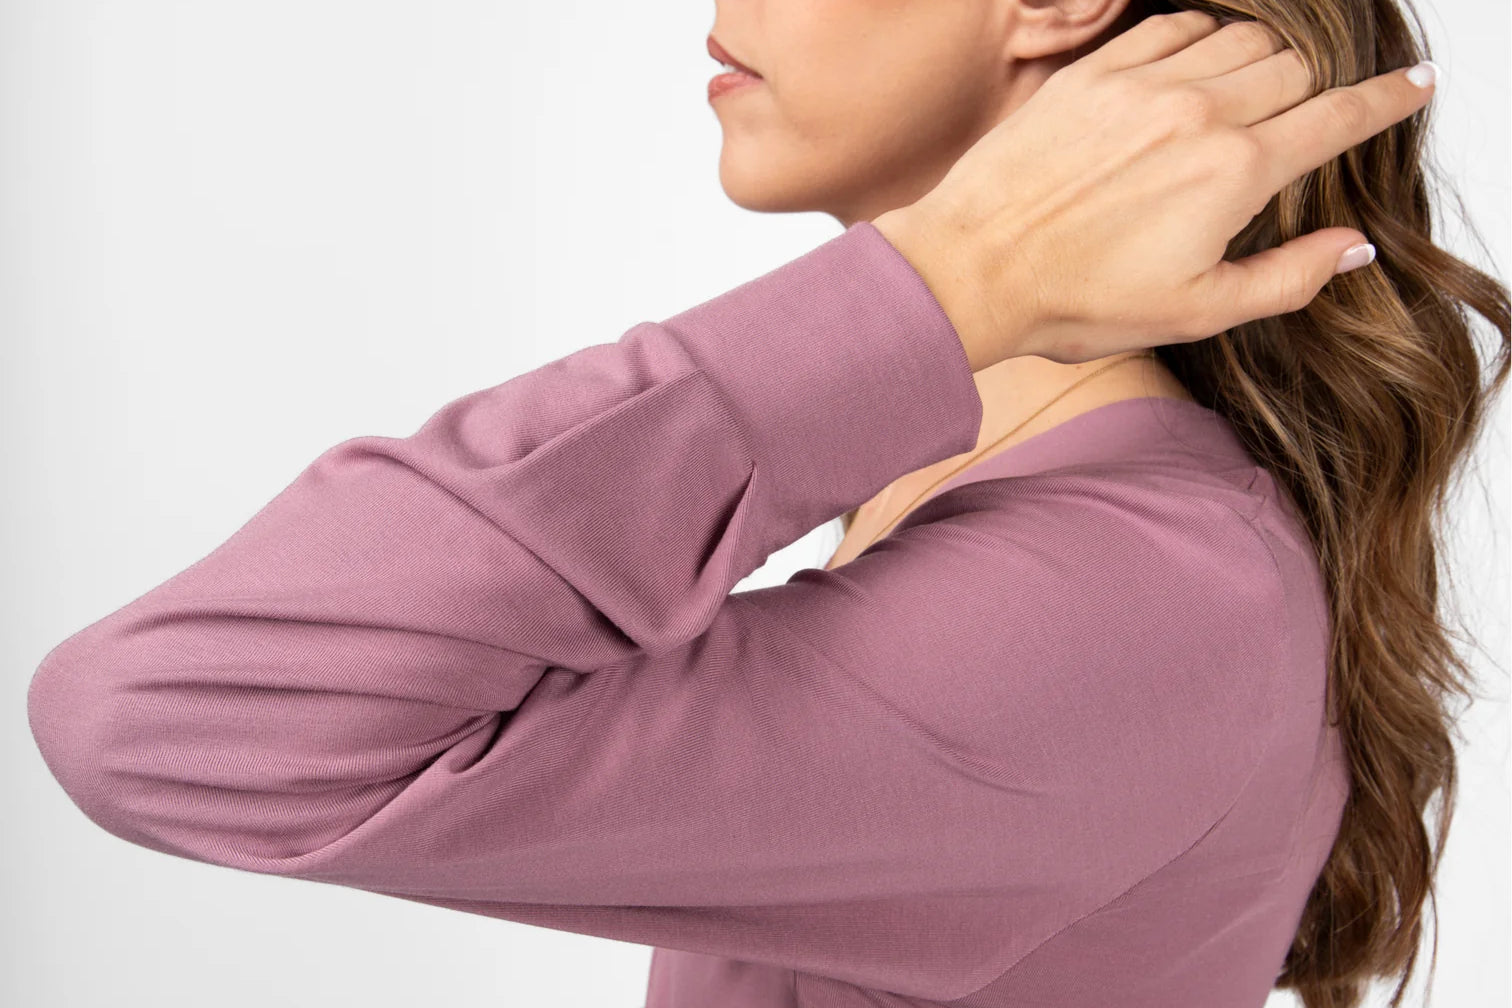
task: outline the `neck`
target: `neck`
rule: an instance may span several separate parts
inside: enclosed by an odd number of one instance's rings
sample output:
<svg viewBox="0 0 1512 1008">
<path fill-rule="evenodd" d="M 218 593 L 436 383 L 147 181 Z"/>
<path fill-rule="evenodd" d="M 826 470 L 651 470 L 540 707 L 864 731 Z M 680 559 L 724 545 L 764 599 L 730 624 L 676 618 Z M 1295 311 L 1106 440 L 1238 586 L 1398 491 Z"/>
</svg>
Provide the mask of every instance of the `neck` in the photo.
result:
<svg viewBox="0 0 1512 1008">
<path fill-rule="evenodd" d="M 974 378 L 983 407 L 981 428 L 974 448 L 900 477 L 847 517 L 846 530 L 860 523 L 870 536 L 897 517 L 916 496 L 953 472 L 991 456 L 1093 408 L 1124 399 L 1155 395 L 1190 400 L 1194 399 L 1159 359 L 1141 357 L 1144 351 L 1134 351 L 1067 366 L 1039 357 L 1014 357 L 976 372 Z"/>
<path fill-rule="evenodd" d="M 1191 399 L 1190 394 L 1159 360 L 1140 356 L 1146 351 L 1131 351 L 1072 365 L 1062 364 L 1037 356 L 1013 357 L 976 372 L 974 378 L 984 411 L 976 451 L 1015 431 L 1000 448 L 1015 444 L 1090 409 L 1119 400 L 1143 396 L 1162 396 Z"/>
</svg>

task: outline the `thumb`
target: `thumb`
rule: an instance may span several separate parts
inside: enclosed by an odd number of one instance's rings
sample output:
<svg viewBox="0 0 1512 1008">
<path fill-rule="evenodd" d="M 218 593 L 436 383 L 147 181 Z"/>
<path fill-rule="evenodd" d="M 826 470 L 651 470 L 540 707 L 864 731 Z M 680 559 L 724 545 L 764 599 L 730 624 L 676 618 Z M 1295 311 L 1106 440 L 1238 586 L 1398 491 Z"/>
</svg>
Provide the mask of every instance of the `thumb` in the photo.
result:
<svg viewBox="0 0 1512 1008">
<path fill-rule="evenodd" d="M 1216 324 L 1210 324 L 1214 333 L 1249 321 L 1299 310 L 1311 302 L 1334 275 L 1371 262 L 1376 252 L 1360 231 L 1351 228 L 1335 227 L 1315 231 L 1236 261 L 1221 261 L 1195 281 L 1200 305 L 1212 306 L 1208 314 L 1216 314 Z M 1363 254 L 1356 251 L 1353 264 L 1344 262 L 1345 270 L 1339 270 L 1341 258 L 1349 248 L 1366 244 Z"/>
</svg>

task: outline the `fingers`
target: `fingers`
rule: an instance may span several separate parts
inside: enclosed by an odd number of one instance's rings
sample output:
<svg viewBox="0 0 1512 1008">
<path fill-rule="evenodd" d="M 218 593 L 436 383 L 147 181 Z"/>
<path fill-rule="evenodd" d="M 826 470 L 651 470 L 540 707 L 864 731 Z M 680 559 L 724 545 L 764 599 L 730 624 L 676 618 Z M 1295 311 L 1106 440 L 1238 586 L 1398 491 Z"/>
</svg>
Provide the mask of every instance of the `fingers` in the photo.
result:
<svg viewBox="0 0 1512 1008">
<path fill-rule="evenodd" d="M 1261 167 L 1254 181 L 1256 187 L 1270 194 L 1421 109 L 1432 97 L 1434 86 L 1420 87 L 1407 78 L 1407 69 L 1398 69 L 1372 77 L 1351 86 L 1332 88 L 1283 113 L 1249 127 L 1248 132 L 1258 143 Z"/>
<path fill-rule="evenodd" d="M 1202 317 L 1197 338 L 1202 338 L 1252 320 L 1284 314 L 1306 307 L 1337 272 L 1343 251 L 1364 241 L 1355 229 L 1335 227 L 1313 232 L 1236 261 L 1222 261 L 1195 280 L 1193 286 L 1194 304 L 1221 306 L 1222 317 Z"/>
<path fill-rule="evenodd" d="M 1233 21 L 1141 71 L 1162 80 L 1177 82 L 1203 80 L 1220 76 L 1262 60 L 1285 47 L 1285 42 L 1275 31 L 1255 21 Z"/>
<path fill-rule="evenodd" d="M 1223 120 L 1238 126 L 1249 126 L 1271 118 L 1303 102 L 1314 94 L 1315 86 L 1305 61 L 1294 49 L 1285 48 L 1267 57 L 1208 81 L 1201 82 L 1201 87 L 1216 95 L 1222 110 Z"/>
<path fill-rule="evenodd" d="M 1175 13 L 1149 16 L 1131 28 L 1115 37 L 1072 65 L 1097 73 L 1107 73 L 1152 63 L 1184 49 L 1201 39 L 1218 31 L 1222 25 L 1215 17 L 1202 11 L 1186 10 Z"/>
</svg>

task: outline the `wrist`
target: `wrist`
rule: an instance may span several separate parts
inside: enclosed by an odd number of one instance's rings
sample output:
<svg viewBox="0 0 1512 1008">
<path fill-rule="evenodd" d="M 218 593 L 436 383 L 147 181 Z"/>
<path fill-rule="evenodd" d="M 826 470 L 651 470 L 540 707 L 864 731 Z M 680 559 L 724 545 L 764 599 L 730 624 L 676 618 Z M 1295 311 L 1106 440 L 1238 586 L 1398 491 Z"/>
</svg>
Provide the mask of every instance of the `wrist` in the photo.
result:
<svg viewBox="0 0 1512 1008">
<path fill-rule="evenodd" d="M 968 229 L 958 222 L 951 222 L 932 209 L 912 204 L 882 213 L 870 222 L 921 276 L 957 333 L 973 373 L 1019 354 L 1015 348 L 1023 343 L 1022 333 L 996 316 L 994 308 L 1010 309 L 1014 306 L 994 306 L 988 294 L 992 286 L 986 283 Z"/>
</svg>

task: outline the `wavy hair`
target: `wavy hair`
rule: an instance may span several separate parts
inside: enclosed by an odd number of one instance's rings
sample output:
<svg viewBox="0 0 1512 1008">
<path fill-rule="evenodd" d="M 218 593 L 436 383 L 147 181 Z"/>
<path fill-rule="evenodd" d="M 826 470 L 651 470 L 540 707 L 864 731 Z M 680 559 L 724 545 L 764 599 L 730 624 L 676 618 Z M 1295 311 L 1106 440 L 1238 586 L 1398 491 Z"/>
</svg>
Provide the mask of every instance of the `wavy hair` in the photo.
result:
<svg viewBox="0 0 1512 1008">
<path fill-rule="evenodd" d="M 1354 1008 L 1373 980 L 1400 977 L 1389 1005 L 1399 1006 L 1419 955 L 1425 898 L 1436 904 L 1434 882 L 1455 808 L 1458 705 L 1475 699 L 1473 675 L 1440 611 L 1441 546 L 1446 505 L 1508 375 L 1509 311 L 1507 285 L 1435 246 L 1426 144 L 1433 102 L 1421 110 L 1284 187 L 1229 245 L 1225 259 L 1239 259 L 1327 226 L 1357 227 L 1379 250 L 1373 267 L 1337 276 L 1302 310 L 1241 325 L 1203 341 L 1155 348 L 1159 357 L 1199 401 L 1229 418 L 1248 450 L 1292 493 L 1320 558 L 1330 595 L 1329 719 L 1341 732 L 1352 780 L 1339 835 L 1309 897 L 1276 987 L 1296 991 L 1307 1008 Z M 1421 20 L 1407 0 L 1133 0 L 1142 16 L 1195 8 L 1225 19 L 1258 21 L 1274 31 L 1308 63 L 1316 93 L 1431 58 Z M 1500 338 L 1483 362 L 1466 308 L 1488 321 Z"/>
<path fill-rule="evenodd" d="M 1355 1008 L 1373 980 L 1401 977 L 1389 1004 L 1399 1006 L 1418 959 L 1425 899 L 1434 899 L 1434 882 L 1456 804 L 1457 702 L 1474 700 L 1473 675 L 1440 611 L 1441 530 L 1449 495 L 1508 376 L 1509 292 L 1503 283 L 1436 246 L 1425 148 L 1432 103 L 1283 188 L 1229 245 L 1225 258 L 1234 261 L 1327 226 L 1357 227 L 1379 250 L 1372 266 L 1335 277 L 1300 311 L 1252 321 L 1197 342 L 1156 347 L 1154 351 L 1200 403 L 1228 418 L 1247 449 L 1292 494 L 1326 574 L 1331 617 L 1327 716 L 1341 733 L 1352 780 L 1339 835 L 1307 901 L 1275 987 L 1295 991 L 1307 1008 Z M 1131 25 L 1151 15 L 1199 9 L 1225 21 L 1254 20 L 1272 29 L 1308 64 L 1317 94 L 1431 57 L 1420 18 L 1407 0 L 1133 0 L 1119 22 Z M 1490 322 L 1500 339 L 1483 362 L 1466 308 Z"/>
</svg>

